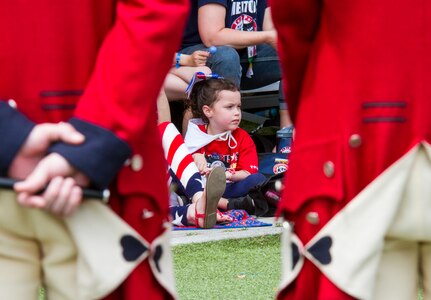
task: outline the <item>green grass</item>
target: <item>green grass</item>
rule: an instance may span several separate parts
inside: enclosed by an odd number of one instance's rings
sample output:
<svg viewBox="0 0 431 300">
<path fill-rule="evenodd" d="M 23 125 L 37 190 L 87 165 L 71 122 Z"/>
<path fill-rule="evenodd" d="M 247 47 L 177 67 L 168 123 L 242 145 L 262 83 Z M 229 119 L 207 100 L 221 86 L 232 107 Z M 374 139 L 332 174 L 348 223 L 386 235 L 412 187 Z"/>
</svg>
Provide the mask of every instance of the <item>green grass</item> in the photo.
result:
<svg viewBox="0 0 431 300">
<path fill-rule="evenodd" d="M 215 242 L 196 244 L 181 245 L 173 248 L 175 271 L 178 295 L 181 300 L 194 299 L 204 299 L 208 300 L 215 299 L 274 299 L 281 275 L 280 235 L 270 235 L 268 236 L 245 239 L 229 240 Z"/>
<path fill-rule="evenodd" d="M 220 300 L 231 299 L 236 300 L 247 299 L 259 300 L 274 299 L 276 294 L 281 276 L 280 235 L 269 235 L 261 237 L 195 244 L 182 245 L 173 247 L 174 262 L 177 290 L 180 300 L 193 300 L 197 299 L 214 300 Z M 38 300 L 45 300 L 45 293 L 42 288 Z M 418 295 L 418 300 L 423 300 L 423 291 L 419 288 Z"/>
</svg>

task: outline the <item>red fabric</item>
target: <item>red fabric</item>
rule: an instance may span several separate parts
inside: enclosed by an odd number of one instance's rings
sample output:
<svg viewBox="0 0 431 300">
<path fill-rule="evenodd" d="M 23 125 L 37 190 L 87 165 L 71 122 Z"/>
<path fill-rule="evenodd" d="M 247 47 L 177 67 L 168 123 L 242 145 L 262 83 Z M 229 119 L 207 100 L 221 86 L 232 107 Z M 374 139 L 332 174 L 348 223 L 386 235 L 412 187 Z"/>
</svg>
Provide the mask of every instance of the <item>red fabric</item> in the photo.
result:
<svg viewBox="0 0 431 300">
<path fill-rule="evenodd" d="M 180 146 L 184 144 L 184 140 L 180 134 L 178 134 L 174 139 L 169 150 L 168 157 L 168 161 L 169 165 L 172 165 L 172 161 L 176 151 L 177 151 Z M 176 174 L 179 178 L 181 178 L 185 169 L 189 164 L 194 163 L 194 162 L 191 155 L 186 155 L 183 160 L 179 163 Z"/>
<path fill-rule="evenodd" d="M 134 154 L 139 154 L 143 159 L 143 168 L 137 172 L 126 166 L 121 170 L 115 186 L 121 196 L 122 216 L 151 242 L 162 230 L 160 221 L 168 218 L 168 193 L 166 185 L 166 172 L 160 138 L 156 125 L 156 100 L 167 72 L 171 66 L 173 54 L 179 45 L 189 4 L 186 0 L 161 1 L 149 0 L 95 0 L 53 1 L 43 0 L 30 4 L 26 1 L 2 1 L 0 5 L 0 35 L 2 42 L 0 49 L 0 99 L 15 98 L 19 110 L 36 122 L 57 122 L 75 116 L 111 131 L 129 144 Z M 150 295 L 142 290 L 148 280 L 149 272 L 140 272 L 140 266 L 126 285 L 128 296 L 120 299 L 142 299 L 142 295 Z M 141 217 L 142 208 L 147 204 L 156 215 L 145 227 Z M 134 195 L 134 200 L 130 202 L 126 195 Z M 154 289 L 164 293 L 154 284 Z"/>
<path fill-rule="evenodd" d="M 301 300 L 316 300 L 314 299 L 323 300 L 352 300 L 354 299 L 337 288 L 334 284 L 321 274 L 319 270 L 309 261 L 306 260 L 304 264 L 303 268 L 296 281 L 287 288 L 281 291 L 277 296 L 278 299 Z"/>
<path fill-rule="evenodd" d="M 164 147 L 168 149 L 164 149 L 165 153 L 166 160 L 169 166 L 180 180 L 187 182 L 189 174 L 185 174 L 184 179 L 183 176 L 185 171 L 190 165 L 198 171 L 192 156 L 191 156 L 188 151 L 184 154 L 184 150 L 187 149 L 185 145 L 183 137 L 173 123 L 168 122 L 164 122 L 158 125 L 160 134 L 162 139 L 162 143 L 166 143 Z M 176 165 L 173 165 L 174 158 L 178 159 L 181 158 L 180 162 Z M 165 133 L 170 139 L 173 135 L 175 137 L 171 140 L 164 137 Z M 181 147 L 185 147 L 181 151 Z"/>
<path fill-rule="evenodd" d="M 342 208 L 381 173 L 420 141 L 431 141 L 431 87 L 429 83 L 431 78 L 431 8 L 425 0 L 403 0 L 324 1 L 316 0 L 270 0 L 274 23 L 278 32 L 280 57 L 285 81 L 285 95 L 296 130 L 295 138 L 285 179 L 285 187 L 278 213 L 295 222 L 295 231 L 304 245 Z M 318 284 L 323 280 L 316 269 L 304 268 L 294 284 L 289 290 L 294 289 L 283 299 L 339 299 L 334 290 L 327 290 Z M 309 224 L 305 217 L 309 211 L 317 212 L 321 218 L 318 225 Z M 326 161 L 334 165 L 334 173 L 329 177 L 323 172 Z M 351 135 L 358 135 L 362 138 L 359 146 L 350 146 Z M 318 291 L 313 297 L 300 296 L 306 289 Z"/>
<path fill-rule="evenodd" d="M 159 211 L 155 199 L 145 198 L 139 196 L 123 197 L 119 197 L 114 190 L 114 195 L 111 197 L 110 202 L 113 209 L 145 239 L 150 242 L 159 236 L 165 229 L 164 222 L 168 222 L 164 214 Z M 169 293 L 164 290 L 152 274 L 148 258 L 133 271 L 122 285 L 110 295 L 103 299 L 108 300 L 140 300 L 144 297 L 150 299 L 172 299 Z M 144 211 L 154 212 L 154 216 L 143 220 L 142 215 Z M 166 181 L 163 182 L 166 186 Z"/>
<path fill-rule="evenodd" d="M 252 174 L 258 172 L 258 158 L 255 144 L 247 132 L 241 128 L 238 128 L 232 132 L 232 136 L 236 139 L 237 146 L 231 150 L 228 145 L 228 141 L 222 141 L 216 140 L 195 152 L 209 155 L 215 153 L 219 154 L 223 161 L 231 168 L 235 169 L 236 171 L 245 170 Z M 197 126 L 204 132 L 206 132 L 205 124 Z M 230 145 L 234 144 L 232 141 Z"/>
</svg>

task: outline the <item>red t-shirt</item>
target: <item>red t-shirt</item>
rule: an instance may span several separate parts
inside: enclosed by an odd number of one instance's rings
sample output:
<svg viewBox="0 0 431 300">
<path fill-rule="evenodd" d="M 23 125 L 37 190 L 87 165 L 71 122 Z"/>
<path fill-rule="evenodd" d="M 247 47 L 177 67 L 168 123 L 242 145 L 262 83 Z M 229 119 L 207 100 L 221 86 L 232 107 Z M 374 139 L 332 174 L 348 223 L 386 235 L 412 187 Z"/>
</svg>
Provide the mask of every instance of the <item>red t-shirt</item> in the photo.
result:
<svg viewBox="0 0 431 300">
<path fill-rule="evenodd" d="M 236 142 L 236 146 L 232 150 L 229 146 L 228 141 L 215 140 L 194 153 L 200 153 L 205 155 L 210 166 L 214 166 L 223 164 L 226 168 L 231 168 L 236 171 L 245 170 L 252 174 L 258 172 L 258 158 L 255 145 L 252 139 L 246 131 L 241 128 L 238 128 L 231 133 Z M 205 125 L 198 125 L 199 129 L 206 133 Z M 231 140 L 230 145 L 234 147 L 235 143 Z"/>
</svg>

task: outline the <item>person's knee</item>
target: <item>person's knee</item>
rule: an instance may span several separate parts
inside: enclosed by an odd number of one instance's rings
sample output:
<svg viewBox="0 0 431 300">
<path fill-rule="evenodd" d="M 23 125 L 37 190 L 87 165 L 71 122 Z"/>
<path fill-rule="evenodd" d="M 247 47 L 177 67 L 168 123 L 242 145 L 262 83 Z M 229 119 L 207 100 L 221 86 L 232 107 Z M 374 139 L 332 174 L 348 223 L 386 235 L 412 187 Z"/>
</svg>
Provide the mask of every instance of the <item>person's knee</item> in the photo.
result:
<svg viewBox="0 0 431 300">
<path fill-rule="evenodd" d="M 210 65 L 212 72 L 220 75 L 226 78 L 231 80 L 239 86 L 240 82 L 241 75 L 241 71 L 240 58 L 237 51 L 234 48 L 226 46 L 217 47 L 217 51 L 210 59 L 211 64 Z"/>
<path fill-rule="evenodd" d="M 199 66 L 201 67 L 197 67 L 197 72 L 202 72 L 206 74 L 210 74 L 212 71 L 209 67 L 205 66 Z"/>
<path fill-rule="evenodd" d="M 257 173 L 252 174 L 253 178 L 253 181 L 255 185 L 259 185 L 264 183 L 267 179 L 265 175 L 259 172 Z"/>
<path fill-rule="evenodd" d="M 217 51 L 214 55 L 213 53 L 214 60 L 216 63 L 228 65 L 234 64 L 239 66 L 240 62 L 240 58 L 238 52 L 234 48 L 227 46 L 219 46 L 218 48 L 217 46 Z"/>
</svg>

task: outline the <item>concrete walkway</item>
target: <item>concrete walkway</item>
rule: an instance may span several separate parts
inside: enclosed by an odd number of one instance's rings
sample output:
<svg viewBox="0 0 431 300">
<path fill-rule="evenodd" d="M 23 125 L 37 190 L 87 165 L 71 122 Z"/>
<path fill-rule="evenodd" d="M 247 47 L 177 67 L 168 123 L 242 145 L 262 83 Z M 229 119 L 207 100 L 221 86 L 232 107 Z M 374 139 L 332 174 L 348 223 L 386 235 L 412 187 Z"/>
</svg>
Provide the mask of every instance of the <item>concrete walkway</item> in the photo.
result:
<svg viewBox="0 0 431 300">
<path fill-rule="evenodd" d="M 274 218 L 259 218 L 258 220 L 263 222 L 272 224 L 272 226 L 256 227 L 241 228 L 227 229 L 212 229 L 186 230 L 182 230 L 172 231 L 171 245 L 177 245 L 193 243 L 199 243 L 222 240 L 227 239 L 234 239 L 254 237 L 259 236 L 273 234 L 280 234 L 282 230 L 280 219 L 276 222 Z"/>
</svg>

